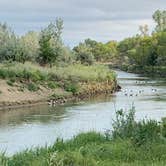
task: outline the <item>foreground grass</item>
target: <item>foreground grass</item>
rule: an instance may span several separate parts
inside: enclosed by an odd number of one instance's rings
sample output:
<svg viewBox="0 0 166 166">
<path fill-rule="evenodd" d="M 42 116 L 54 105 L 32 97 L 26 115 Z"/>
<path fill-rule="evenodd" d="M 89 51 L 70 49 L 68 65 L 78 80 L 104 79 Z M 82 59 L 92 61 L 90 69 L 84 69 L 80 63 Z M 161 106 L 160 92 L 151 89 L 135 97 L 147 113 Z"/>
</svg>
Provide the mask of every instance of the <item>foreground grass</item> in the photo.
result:
<svg viewBox="0 0 166 166">
<path fill-rule="evenodd" d="M 81 134 L 77 136 L 70 140 L 66 141 L 59 139 L 55 142 L 55 144 L 49 147 L 38 148 L 30 150 L 25 151 L 17 154 L 11 157 L 7 157 L 3 154 L 0 158 L 0 165 L 5 166 L 153 166 L 165 166 L 166 160 L 166 153 L 165 155 L 166 147 L 166 125 L 164 118 L 161 123 L 151 120 L 144 120 L 140 122 L 136 122 L 134 119 L 134 111 L 132 108 L 127 115 L 121 110 L 117 112 L 117 116 L 115 121 L 113 125 L 114 130 L 110 134 L 110 132 L 103 134 L 92 132 Z"/>
<path fill-rule="evenodd" d="M 98 133 L 91 132 L 86 134 L 81 134 L 69 141 L 65 142 L 58 140 L 52 147 L 48 147 L 32 150 L 30 150 L 17 154 L 10 158 L 3 156 L 1 158 L 1 165 L 4 166 L 52 166 L 50 165 L 59 166 L 111 166 L 134 165 L 132 166 L 153 165 L 164 165 L 166 162 L 166 157 L 165 153 L 166 149 L 166 142 L 155 142 L 147 144 L 146 145 L 137 147 L 138 146 L 133 145 L 132 141 L 127 139 L 108 140 L 106 137 Z"/>
</svg>

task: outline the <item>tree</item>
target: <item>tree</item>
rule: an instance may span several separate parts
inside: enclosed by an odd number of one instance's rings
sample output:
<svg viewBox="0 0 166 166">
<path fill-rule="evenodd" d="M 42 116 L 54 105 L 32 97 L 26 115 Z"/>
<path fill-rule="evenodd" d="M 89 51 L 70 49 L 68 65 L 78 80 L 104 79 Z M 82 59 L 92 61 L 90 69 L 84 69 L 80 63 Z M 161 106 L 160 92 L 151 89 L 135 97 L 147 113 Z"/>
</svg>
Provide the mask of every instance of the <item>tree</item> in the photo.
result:
<svg viewBox="0 0 166 166">
<path fill-rule="evenodd" d="M 153 15 L 153 18 L 156 23 L 157 23 L 156 28 L 155 27 L 156 32 L 166 31 L 166 10 L 160 11 L 161 10 L 157 10 Z"/>
<path fill-rule="evenodd" d="M 25 34 L 25 35 L 21 37 L 20 41 L 20 45 L 22 46 L 20 46 L 23 51 L 25 55 L 25 59 L 31 61 L 35 61 L 36 57 L 38 56 L 39 44 L 39 34 L 37 32 L 31 31 Z"/>
<path fill-rule="evenodd" d="M 158 33 L 154 35 L 157 40 L 157 50 L 156 48 L 157 52 L 157 65 L 162 66 L 160 65 L 165 66 L 166 66 L 166 32 L 161 32 L 159 33 Z"/>
<path fill-rule="evenodd" d="M 75 53 L 77 58 L 76 59 L 76 60 L 81 62 L 82 64 L 91 65 L 93 64 L 95 60 L 90 48 L 91 47 L 86 47 L 88 46 L 84 43 L 80 43 L 78 46 L 73 49 Z"/>
<path fill-rule="evenodd" d="M 61 19 L 57 19 L 56 22 L 57 23 L 50 23 L 46 28 L 41 31 L 39 42 L 39 54 L 38 58 L 37 58 L 40 63 L 45 65 L 46 64 L 50 64 L 48 65 L 52 66 L 53 62 L 54 64 L 58 56 L 60 56 L 62 53 L 62 44 L 61 37 L 63 26 L 63 21 Z"/>
</svg>

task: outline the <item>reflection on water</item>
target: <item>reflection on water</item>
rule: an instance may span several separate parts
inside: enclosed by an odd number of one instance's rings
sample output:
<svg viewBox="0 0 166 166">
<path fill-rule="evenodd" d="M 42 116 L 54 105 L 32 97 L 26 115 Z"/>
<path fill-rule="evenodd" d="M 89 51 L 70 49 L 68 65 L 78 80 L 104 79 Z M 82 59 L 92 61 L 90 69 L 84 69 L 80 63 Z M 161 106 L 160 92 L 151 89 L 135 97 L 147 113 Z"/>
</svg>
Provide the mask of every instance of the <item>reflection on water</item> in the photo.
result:
<svg viewBox="0 0 166 166">
<path fill-rule="evenodd" d="M 166 116 L 166 80 L 150 79 L 145 77 L 141 77 L 135 74 L 131 74 L 117 70 L 119 84 L 122 86 L 122 91 L 111 95 L 104 96 L 104 95 L 93 98 L 87 99 L 87 101 L 82 101 L 76 104 L 72 103 L 62 106 L 51 107 L 44 105 L 33 107 L 28 108 L 16 109 L 0 111 L 0 150 L 5 152 L 5 149 L 8 154 L 12 154 L 18 151 L 28 148 L 36 146 L 42 146 L 46 144 L 52 144 L 58 137 L 62 137 L 65 139 L 71 138 L 72 136 L 77 134 L 81 132 L 92 130 L 103 132 L 107 129 L 111 128 L 112 119 L 115 117 L 115 109 L 120 109 L 122 108 L 127 111 L 134 104 L 137 110 L 136 115 L 136 119 L 141 119 L 146 117 L 155 119 L 159 120 L 161 117 Z"/>
</svg>

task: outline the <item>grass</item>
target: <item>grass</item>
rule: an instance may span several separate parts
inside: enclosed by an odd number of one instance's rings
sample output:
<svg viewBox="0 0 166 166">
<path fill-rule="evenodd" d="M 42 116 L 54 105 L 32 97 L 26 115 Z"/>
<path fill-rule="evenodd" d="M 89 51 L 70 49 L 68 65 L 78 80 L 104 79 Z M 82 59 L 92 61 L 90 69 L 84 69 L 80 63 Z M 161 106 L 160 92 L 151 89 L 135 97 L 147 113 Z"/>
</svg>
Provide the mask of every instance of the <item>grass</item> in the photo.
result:
<svg viewBox="0 0 166 166">
<path fill-rule="evenodd" d="M 0 64 L 0 78 L 4 79 L 9 78 L 14 78 L 22 80 L 42 81 L 49 80 L 57 80 L 55 81 L 70 80 L 75 79 L 81 81 L 102 81 L 115 79 L 115 74 L 107 67 L 103 65 L 98 65 L 86 66 L 79 64 L 70 65 L 66 67 L 57 67 L 55 66 L 51 68 L 46 67 L 42 67 L 37 64 L 33 64 L 29 62 L 24 63 L 26 64 L 18 63 L 16 63 L 12 62 L 14 63 Z"/>
<path fill-rule="evenodd" d="M 56 87 L 60 87 L 67 91 L 74 93 L 76 93 L 79 89 L 78 83 L 82 82 L 95 82 L 112 81 L 110 80 L 115 81 L 116 77 L 115 73 L 111 71 L 108 67 L 102 65 L 98 65 L 86 66 L 79 64 L 75 64 L 64 67 L 57 67 L 55 66 L 51 68 L 47 67 L 42 67 L 37 64 L 29 63 L 31 62 L 27 62 L 24 64 L 20 63 L 16 63 L 12 62 L 14 63 L 8 63 L 0 64 L 0 78 L 8 80 L 7 83 L 12 87 L 15 81 L 24 84 L 26 84 L 29 90 L 36 91 L 38 86 L 38 85 L 42 85 L 52 89 L 55 89 Z"/>
<path fill-rule="evenodd" d="M 54 145 L 47 147 L 32 149 L 16 154 L 11 157 L 7 157 L 3 153 L 0 158 L 0 164 L 3 166 L 152 166 L 164 166 L 166 162 L 166 157 L 165 153 L 166 149 L 166 140 L 165 133 L 166 129 L 165 124 L 165 117 L 160 123 L 152 120 L 145 120 L 138 122 L 135 121 L 134 116 L 134 108 L 132 108 L 127 114 L 121 110 L 116 112 L 117 116 L 114 122 L 113 131 L 105 134 L 96 133 L 96 132 L 83 133 L 76 136 L 72 139 L 67 141 L 63 141 L 62 139 L 57 139 Z"/>
</svg>

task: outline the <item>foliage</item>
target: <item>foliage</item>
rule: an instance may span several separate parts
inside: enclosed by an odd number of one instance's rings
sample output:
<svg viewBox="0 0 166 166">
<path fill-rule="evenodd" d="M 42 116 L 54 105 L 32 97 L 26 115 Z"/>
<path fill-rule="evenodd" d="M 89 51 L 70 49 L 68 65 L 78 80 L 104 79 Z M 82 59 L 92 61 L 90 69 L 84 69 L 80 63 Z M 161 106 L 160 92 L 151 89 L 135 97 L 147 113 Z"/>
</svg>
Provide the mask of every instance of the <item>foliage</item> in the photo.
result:
<svg viewBox="0 0 166 166">
<path fill-rule="evenodd" d="M 76 59 L 76 60 L 81 62 L 82 64 L 91 65 L 93 64 L 95 60 L 94 61 L 94 57 L 91 51 L 90 52 L 90 48 L 88 48 L 85 44 L 81 43 L 80 42 L 79 46 L 75 47 L 74 50 L 77 58 Z"/>
<path fill-rule="evenodd" d="M 26 86 L 29 90 L 34 91 L 38 90 L 39 85 L 43 85 L 52 89 L 59 87 L 66 90 L 66 91 L 71 92 L 74 94 L 78 92 L 80 88 L 79 84 L 86 82 L 94 82 L 111 81 L 115 81 L 116 77 L 115 73 L 113 72 L 107 67 L 103 65 L 98 65 L 86 66 L 79 64 L 72 65 L 61 67 L 60 65 L 59 67 L 53 66 L 52 68 L 46 67 L 42 67 L 37 64 L 27 62 L 23 64 L 14 62 L 16 63 L 8 63 L 0 64 L 0 78 L 3 79 L 7 79 L 9 83 L 7 84 L 13 85 L 14 82 L 20 83 L 26 85 Z"/>
<path fill-rule="evenodd" d="M 161 10 L 157 10 L 153 15 L 153 18 L 154 20 L 157 24 L 155 30 L 158 32 L 166 31 L 166 10 L 160 11 Z"/>
<path fill-rule="evenodd" d="M 149 36 L 148 33 L 148 29 L 147 25 L 140 26 L 139 28 L 141 32 L 141 35 L 137 35 L 129 38 L 127 38 L 119 42 L 117 47 L 119 55 L 117 58 L 119 59 L 119 66 L 123 66 L 122 69 L 125 65 L 126 70 L 134 72 L 142 73 L 147 74 L 154 74 L 160 76 L 164 76 L 163 68 L 166 66 L 166 56 L 165 52 L 166 42 L 166 33 L 165 29 L 166 25 L 165 19 L 166 21 L 166 10 L 162 11 L 158 10 L 154 13 L 153 18 L 157 24 L 154 32 Z"/>
<path fill-rule="evenodd" d="M 125 114 L 123 110 L 120 110 L 116 111 L 116 119 L 114 120 L 113 127 L 113 132 L 112 134 L 113 138 L 121 137 L 120 138 L 132 137 L 133 135 L 134 130 L 135 126 L 134 116 L 135 114 L 135 109 L 134 107 L 129 110 L 129 113 Z"/>
<path fill-rule="evenodd" d="M 39 35 L 38 33 L 33 31 L 30 31 L 23 36 L 21 36 L 20 40 L 20 44 L 23 50 L 24 54 L 26 58 L 26 60 L 35 62 L 36 59 L 39 51 Z"/>
<path fill-rule="evenodd" d="M 50 67 L 56 61 L 57 57 L 61 55 L 62 54 L 62 50 L 61 35 L 63 27 L 63 21 L 61 19 L 57 19 L 56 22 L 57 23 L 50 23 L 46 28 L 41 31 L 41 33 L 39 41 L 39 46 L 40 46 L 39 50 L 39 54 L 38 58 L 37 58 L 40 63 L 44 65 L 46 64 L 50 64 Z"/>
<path fill-rule="evenodd" d="M 82 43 L 81 43 L 73 49 L 76 53 L 78 61 L 79 60 L 83 63 L 93 64 L 92 63 L 94 60 L 103 62 L 108 61 L 109 61 L 114 57 L 117 55 L 117 43 L 115 41 L 111 41 L 105 44 L 98 42 L 94 40 L 88 39 L 87 39 Z"/>
</svg>

